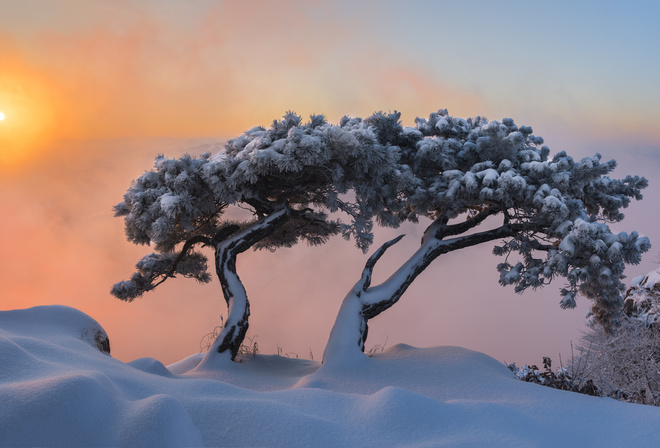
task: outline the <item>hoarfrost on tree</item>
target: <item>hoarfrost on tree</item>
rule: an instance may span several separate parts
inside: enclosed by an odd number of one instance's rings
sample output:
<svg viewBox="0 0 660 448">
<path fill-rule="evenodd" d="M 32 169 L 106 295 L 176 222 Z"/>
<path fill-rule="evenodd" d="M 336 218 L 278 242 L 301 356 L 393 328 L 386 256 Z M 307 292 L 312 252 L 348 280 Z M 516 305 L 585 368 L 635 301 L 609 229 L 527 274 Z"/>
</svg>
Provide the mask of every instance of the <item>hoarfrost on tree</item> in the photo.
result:
<svg viewBox="0 0 660 448">
<path fill-rule="evenodd" d="M 385 250 L 401 238 L 385 243 L 367 262 L 360 280 L 344 299 L 323 359 L 363 350 L 368 329 L 367 322 L 396 303 L 419 274 L 440 255 L 482 243 L 498 242 L 492 251 L 505 259 L 497 265 L 502 285 L 514 285 L 516 293 L 544 286 L 557 277 L 566 278 L 560 306 L 573 308 L 578 294 L 593 299 L 593 318 L 607 329 L 616 326 L 621 307 L 625 264 L 638 263 L 650 246 L 648 239 L 635 233 L 613 233 L 607 223 L 621 221 L 632 198 L 640 200 L 648 181 L 635 175 L 615 180 L 607 176 L 617 166 L 614 161 L 602 162 L 600 154 L 577 161 L 562 151 L 550 157 L 550 151 L 528 126 L 517 126 L 511 118 L 493 122 L 481 117 L 464 119 L 450 116 L 444 109 L 424 119 L 417 118 L 415 127 L 402 127 L 399 113 L 376 113 L 365 119 L 344 117 L 337 126 L 329 124 L 318 114 L 305 123 L 291 111 L 267 128 L 255 127 L 229 142 L 220 154 L 168 159 L 159 155 L 153 169 L 136 180 L 116 208 L 117 216 L 124 216 L 128 241 L 150 245 L 155 250 L 140 261 L 132 278 L 113 287 L 113 294 L 129 302 L 175 275 L 210 281 L 206 255 L 195 248 L 207 246 L 213 249 L 216 270 L 230 314 L 210 353 L 229 353 L 233 360 L 248 328 L 249 301 L 236 270 L 236 256 L 250 248 L 275 250 L 304 240 L 311 244 L 321 244 L 337 232 L 353 240 L 365 252 L 373 240 L 373 222 L 396 228 L 406 221 L 430 220 L 418 250 L 387 280 L 378 285 L 371 285 L 372 271 Z M 233 207 L 249 209 L 253 218 L 235 223 L 225 213 Z M 486 219 L 490 224 L 489 230 L 475 231 Z M 330 219 L 329 213 L 349 220 Z"/>
<path fill-rule="evenodd" d="M 564 308 L 575 308 L 577 295 L 582 295 L 594 301 L 592 312 L 595 320 L 608 330 L 617 325 L 622 305 L 623 275 L 625 264 L 636 264 L 650 247 L 650 240 L 635 233 L 613 233 L 607 223 L 622 221 L 624 216 L 621 210 L 629 205 L 631 199 L 642 199 L 641 190 L 647 186 L 647 180 L 636 175 L 614 180 L 607 175 L 617 166 L 615 161 L 603 162 L 600 154 L 577 161 L 562 151 L 550 157 L 550 150 L 529 126 L 517 126 L 512 119 L 489 121 L 481 117 L 464 119 L 449 116 L 445 109 L 424 119 L 417 118 L 415 128 L 402 128 L 399 113 L 376 114 L 365 121 L 373 125 L 381 143 L 399 147 L 398 188 L 406 203 L 388 224 L 395 227 L 405 220 L 417 221 L 421 217 L 430 219 L 419 248 L 393 275 L 379 285 L 371 285 L 372 270 L 382 253 L 401 238 L 387 242 L 368 260 L 361 278 L 344 300 L 324 354 L 324 360 L 350 358 L 346 353 L 363 351 L 368 329 L 368 321 L 396 303 L 408 287 L 429 264 L 442 254 L 491 241 L 498 242 L 492 252 L 505 259 L 497 265 L 501 285 L 513 285 L 516 292 L 542 287 L 557 277 L 564 277 L 568 283 L 562 288 L 560 305 Z M 487 219 L 493 228 L 481 232 L 473 230 Z"/>
<path fill-rule="evenodd" d="M 135 180 L 115 209 L 116 216 L 124 217 L 127 240 L 136 244 L 149 245 L 154 250 L 137 263 L 136 271 L 130 279 L 113 285 L 112 294 L 123 300 L 131 301 L 177 275 L 207 282 L 211 280 L 206 255 L 198 248 L 209 247 L 214 251 L 215 269 L 230 313 L 209 354 L 228 353 L 233 360 L 247 331 L 250 311 L 246 292 L 236 271 L 236 256 L 250 248 L 274 250 L 279 247 L 290 247 L 303 240 L 313 245 L 323 244 L 330 236 L 341 232 L 347 238 L 353 237 L 359 249 L 366 250 L 373 239 L 372 222 L 374 215 L 386 217 L 398 208 L 397 193 L 391 178 L 399 156 L 397 148 L 379 143 L 372 127 L 360 120 L 345 119 L 338 125 L 329 125 L 323 116 L 315 115 L 306 123 L 290 111 L 280 120 L 275 120 L 269 128 L 256 127 L 227 142 L 225 150 L 215 155 L 207 154 L 197 157 L 188 155 L 175 159 L 157 156 L 153 169 Z M 228 211 L 237 207 L 249 210 L 252 218 L 238 222 L 228 218 Z M 348 223 L 328 218 L 328 212 L 342 212 L 349 217 Z"/>
</svg>

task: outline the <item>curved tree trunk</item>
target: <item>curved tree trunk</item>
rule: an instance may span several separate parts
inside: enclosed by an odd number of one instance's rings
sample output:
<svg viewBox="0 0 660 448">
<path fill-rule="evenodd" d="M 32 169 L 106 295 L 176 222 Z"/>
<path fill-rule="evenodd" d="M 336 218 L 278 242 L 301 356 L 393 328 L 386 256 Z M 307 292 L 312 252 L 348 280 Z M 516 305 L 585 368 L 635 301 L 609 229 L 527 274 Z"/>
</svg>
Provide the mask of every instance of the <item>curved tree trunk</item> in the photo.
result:
<svg viewBox="0 0 660 448">
<path fill-rule="evenodd" d="M 441 218 L 432 223 L 426 230 L 419 249 L 391 276 L 379 285 L 371 286 L 371 279 L 374 266 L 378 260 L 388 248 L 399 241 L 403 235 L 384 244 L 367 261 L 361 278 L 345 298 L 340 308 L 323 355 L 323 363 L 335 364 L 349 362 L 363 356 L 364 346 L 368 333 L 368 321 L 394 305 L 412 283 L 438 256 L 456 250 L 513 235 L 520 230 L 519 226 L 506 223 L 500 227 L 491 230 L 444 240 L 445 237 L 463 233 L 478 225 L 489 216 L 497 213 L 499 209 L 494 208 L 485 210 L 462 223 L 448 226 L 446 221 Z"/>
<path fill-rule="evenodd" d="M 208 353 L 215 352 L 219 353 L 228 352 L 232 360 L 235 358 L 249 328 L 248 318 L 250 314 L 249 302 L 246 291 L 236 271 L 236 255 L 230 246 L 219 244 L 216 250 L 215 258 L 216 262 L 216 272 L 220 282 L 228 310 L 228 315 L 223 328 L 214 342 Z"/>
<path fill-rule="evenodd" d="M 370 286 L 373 269 L 377 261 L 389 247 L 399 241 L 403 235 L 397 238 L 386 243 L 377 250 L 368 260 L 365 267 L 361 278 L 343 300 L 323 355 L 323 364 L 348 362 L 362 357 L 368 332 L 368 320 L 378 315 L 395 304 L 414 280 L 440 253 L 436 254 L 440 241 L 428 239 L 389 279 L 379 285 Z"/>
<path fill-rule="evenodd" d="M 222 329 L 201 363 L 200 367 L 205 366 L 219 355 L 234 360 L 243 341 L 249 326 L 248 320 L 250 313 L 250 309 L 246 291 L 236 271 L 236 259 L 239 254 L 245 251 L 277 229 L 289 219 L 289 208 L 285 206 L 236 234 L 216 242 L 215 256 L 216 270 L 228 309 L 228 316 Z"/>
</svg>

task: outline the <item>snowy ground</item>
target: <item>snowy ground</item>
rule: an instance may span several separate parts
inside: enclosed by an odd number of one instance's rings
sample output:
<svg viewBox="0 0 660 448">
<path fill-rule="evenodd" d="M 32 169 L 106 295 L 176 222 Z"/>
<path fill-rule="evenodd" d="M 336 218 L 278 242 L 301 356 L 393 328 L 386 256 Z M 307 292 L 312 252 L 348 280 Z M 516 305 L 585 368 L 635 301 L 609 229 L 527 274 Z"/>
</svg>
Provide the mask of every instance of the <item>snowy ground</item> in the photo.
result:
<svg viewBox="0 0 660 448">
<path fill-rule="evenodd" d="M 195 355 L 167 367 L 151 357 L 124 363 L 100 352 L 95 341 L 104 331 L 90 316 L 62 305 L 0 312 L 0 446 L 276 446 L 299 447 L 317 446 L 358 447 L 404 446 L 451 447 L 656 447 L 660 438 L 660 408 L 631 404 L 555 390 L 517 380 L 503 364 L 483 354 L 456 347 L 415 348 L 401 344 L 351 366 L 333 370 L 314 362 L 260 354 L 241 363 L 232 363 L 219 371 L 191 372 L 201 357 Z"/>
</svg>

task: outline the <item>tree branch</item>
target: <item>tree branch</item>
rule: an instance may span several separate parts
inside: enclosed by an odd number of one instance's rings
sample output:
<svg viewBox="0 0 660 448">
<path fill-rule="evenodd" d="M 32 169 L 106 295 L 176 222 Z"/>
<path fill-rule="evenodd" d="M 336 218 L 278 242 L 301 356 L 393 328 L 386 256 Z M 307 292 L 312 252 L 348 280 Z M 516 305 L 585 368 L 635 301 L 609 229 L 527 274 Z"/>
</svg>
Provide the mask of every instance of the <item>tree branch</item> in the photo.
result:
<svg viewBox="0 0 660 448">
<path fill-rule="evenodd" d="M 234 256 L 245 251 L 270 234 L 290 219 L 290 209 L 288 204 L 283 204 L 280 209 L 276 209 L 270 214 L 241 232 L 232 238 L 236 240 L 231 249 Z"/>
<path fill-rule="evenodd" d="M 365 291 L 369 294 L 373 294 L 373 299 L 367 300 L 363 308 L 363 316 L 368 320 L 376 316 L 396 303 L 411 284 L 438 256 L 456 250 L 498 239 L 513 236 L 517 233 L 526 229 L 527 224 L 505 224 L 495 229 L 455 238 L 451 240 L 442 240 L 428 241 L 422 244 L 421 248 L 384 282 Z M 383 292 L 386 297 L 382 297 Z"/>
<path fill-rule="evenodd" d="M 275 212 L 278 208 L 278 203 L 256 196 L 248 199 L 244 199 L 244 202 L 248 204 L 253 207 L 257 214 L 261 216 L 267 216 Z"/>
<path fill-rule="evenodd" d="M 455 238 L 451 240 L 444 241 L 445 244 L 438 245 L 438 253 L 436 257 L 441 254 L 450 252 L 456 250 L 466 248 L 486 242 L 501 238 L 511 237 L 524 230 L 525 230 L 526 224 L 505 224 L 497 228 L 460 237 Z"/>
<path fill-rule="evenodd" d="M 163 278 L 159 282 L 155 283 L 151 289 L 153 289 L 167 280 L 167 278 L 174 277 L 175 272 L 178 265 L 183 259 L 190 249 L 196 244 L 202 243 L 206 245 L 212 245 L 212 239 L 208 237 L 202 235 L 198 235 L 186 241 L 180 252 L 173 262 L 169 270 L 165 273 Z"/>
<path fill-rule="evenodd" d="M 460 223 L 448 226 L 444 225 L 436 232 L 435 237 L 440 240 L 448 236 L 459 235 L 466 232 L 482 223 L 487 218 L 498 213 L 502 210 L 499 205 L 495 204 L 484 209 L 474 216 Z"/>
<path fill-rule="evenodd" d="M 377 262 L 385 252 L 388 248 L 395 244 L 403 238 L 406 234 L 403 234 L 381 245 L 379 249 L 373 254 L 370 257 L 367 261 L 360 280 L 357 284 L 355 289 L 360 289 L 363 291 L 367 291 L 367 290 L 371 284 L 371 279 L 374 267 Z"/>
<path fill-rule="evenodd" d="M 532 249 L 542 251 L 546 251 L 546 252 L 556 247 L 551 244 L 543 244 L 539 242 L 540 241 L 534 239 L 530 239 L 528 242 L 530 245 Z"/>
<path fill-rule="evenodd" d="M 194 229 L 193 233 L 201 229 L 205 226 L 212 222 L 219 214 L 221 214 L 224 209 L 228 207 L 228 204 L 224 203 L 217 203 L 216 201 L 216 211 L 211 214 L 201 223 Z"/>
</svg>

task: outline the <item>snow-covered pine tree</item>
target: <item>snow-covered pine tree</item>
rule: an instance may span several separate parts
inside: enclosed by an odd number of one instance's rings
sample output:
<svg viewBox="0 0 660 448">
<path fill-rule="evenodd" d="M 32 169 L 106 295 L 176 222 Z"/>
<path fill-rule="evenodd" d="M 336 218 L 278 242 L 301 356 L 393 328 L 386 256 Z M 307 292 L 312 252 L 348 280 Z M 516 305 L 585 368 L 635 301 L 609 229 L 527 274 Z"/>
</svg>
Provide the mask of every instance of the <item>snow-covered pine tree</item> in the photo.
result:
<svg viewBox="0 0 660 448">
<path fill-rule="evenodd" d="M 281 120 L 275 120 L 269 128 L 256 127 L 227 142 L 225 150 L 215 155 L 205 154 L 199 157 L 184 156 L 176 160 L 158 156 L 153 169 L 136 179 L 115 209 L 115 215 L 124 218 L 127 239 L 136 244 L 149 245 L 154 251 L 139 261 L 131 279 L 113 285 L 112 295 L 129 302 L 177 275 L 210 282 L 206 255 L 197 248 L 208 247 L 214 250 L 215 268 L 229 312 L 223 328 L 209 351 L 208 359 L 218 353 L 227 353 L 234 359 L 248 329 L 249 304 L 246 292 L 236 270 L 236 256 L 248 249 L 289 247 L 302 240 L 314 245 L 324 243 L 330 236 L 342 232 L 346 238 L 352 237 L 364 252 L 372 241 L 372 221 L 375 214 L 387 218 L 399 209 L 396 188 L 392 178 L 399 157 L 397 148 L 380 144 L 373 128 L 359 120 L 345 118 L 339 125 L 329 125 L 323 116 L 315 115 L 305 124 L 291 111 Z M 241 222 L 225 219 L 232 206 L 250 210 L 252 218 Z M 327 212 L 342 212 L 351 219 L 347 223 L 329 219 Z"/>
<path fill-rule="evenodd" d="M 607 329 L 616 327 L 623 302 L 620 293 L 626 289 L 621 281 L 626 264 L 636 264 L 650 247 L 650 240 L 635 233 L 613 233 L 606 223 L 622 221 L 621 209 L 629 205 L 631 198 L 642 199 L 641 190 L 648 185 L 646 179 L 630 175 L 619 181 L 607 176 L 617 166 L 615 161 L 602 162 L 600 154 L 576 161 L 562 151 L 549 158 L 550 151 L 528 126 L 518 127 L 512 119 L 489 121 L 481 117 L 466 119 L 450 117 L 445 109 L 425 119 L 417 119 L 415 128 L 401 126 L 399 113 L 377 113 L 364 121 L 374 127 L 381 145 L 393 145 L 399 148 L 401 158 L 396 172 L 397 186 L 406 201 L 398 214 L 379 216 L 380 221 L 394 227 L 406 220 L 416 221 L 421 217 L 431 220 L 418 249 L 390 278 L 376 286 L 371 285 L 372 270 L 385 250 L 401 238 L 385 243 L 367 262 L 360 279 L 343 301 L 324 354 L 324 363 L 362 356 L 368 328 L 367 322 L 395 304 L 413 281 L 440 255 L 490 241 L 500 241 L 492 252 L 505 260 L 497 265 L 501 285 L 514 285 L 517 292 L 546 285 L 556 277 L 564 277 L 568 283 L 561 291 L 561 308 L 574 308 L 577 294 L 594 300 L 592 311 L 595 320 Z M 487 219 L 489 230 L 475 231 Z"/>
</svg>

